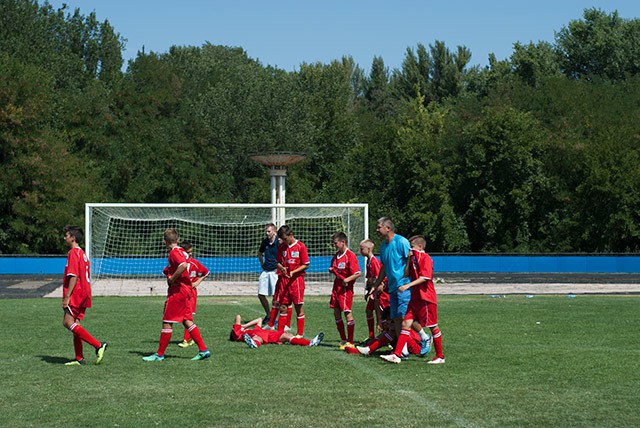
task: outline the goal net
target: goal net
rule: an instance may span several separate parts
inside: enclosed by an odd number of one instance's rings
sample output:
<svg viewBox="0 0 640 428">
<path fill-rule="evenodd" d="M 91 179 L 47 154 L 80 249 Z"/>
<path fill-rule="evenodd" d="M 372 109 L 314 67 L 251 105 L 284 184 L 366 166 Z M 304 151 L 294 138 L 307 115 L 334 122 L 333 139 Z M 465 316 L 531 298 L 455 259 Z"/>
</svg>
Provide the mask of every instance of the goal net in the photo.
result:
<svg viewBox="0 0 640 428">
<path fill-rule="evenodd" d="M 200 294 L 257 294 L 257 282 L 261 269 L 257 255 L 260 244 L 265 237 L 265 224 L 289 225 L 295 236 L 307 246 L 310 262 L 306 277 L 307 287 L 330 287 L 333 279 L 328 272 L 330 260 L 335 251 L 331 241 L 332 234 L 340 230 L 347 234 L 349 247 L 356 252 L 361 240 L 368 237 L 368 204 L 287 204 L 283 205 L 263 204 L 86 204 L 86 249 L 92 264 L 92 287 L 95 295 L 160 295 L 166 293 L 166 279 L 161 273 L 167 262 L 168 251 L 163 244 L 163 233 L 166 228 L 176 228 L 181 240 L 192 243 L 194 256 L 212 272 L 199 289 Z"/>
</svg>

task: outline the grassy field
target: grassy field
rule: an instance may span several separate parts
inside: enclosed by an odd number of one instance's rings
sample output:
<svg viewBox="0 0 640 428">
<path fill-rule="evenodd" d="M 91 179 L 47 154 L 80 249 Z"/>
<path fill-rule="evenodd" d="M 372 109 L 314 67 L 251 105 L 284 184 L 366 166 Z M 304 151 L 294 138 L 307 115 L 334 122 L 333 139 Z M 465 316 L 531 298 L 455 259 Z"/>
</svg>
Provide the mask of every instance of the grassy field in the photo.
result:
<svg viewBox="0 0 640 428">
<path fill-rule="evenodd" d="M 327 340 L 318 348 L 270 345 L 254 350 L 226 340 L 236 312 L 247 320 L 261 315 L 256 298 L 201 297 L 196 320 L 214 356 L 203 363 L 190 361 L 197 349 L 182 350 L 175 345 L 183 334 L 179 326 L 163 363 L 146 363 L 140 358 L 155 351 L 159 335 L 163 298 L 96 298 L 84 324 L 95 336 L 110 343 L 103 365 L 96 366 L 92 349 L 87 346 L 85 352 L 89 365 L 71 368 L 63 365 L 73 354 L 71 334 L 61 326 L 62 314 L 58 299 L 0 300 L 0 369 L 0 426 L 428 426 L 640 426 L 640 296 L 538 296 L 531 298 L 515 295 L 497 299 L 486 296 L 441 296 L 439 311 L 447 364 L 433 367 L 417 356 L 394 366 L 378 358 L 349 355 L 337 349 L 338 336 L 325 297 L 307 298 L 307 338 L 323 330 Z M 356 307 L 357 337 L 365 337 L 364 308 L 359 300 Z"/>
</svg>

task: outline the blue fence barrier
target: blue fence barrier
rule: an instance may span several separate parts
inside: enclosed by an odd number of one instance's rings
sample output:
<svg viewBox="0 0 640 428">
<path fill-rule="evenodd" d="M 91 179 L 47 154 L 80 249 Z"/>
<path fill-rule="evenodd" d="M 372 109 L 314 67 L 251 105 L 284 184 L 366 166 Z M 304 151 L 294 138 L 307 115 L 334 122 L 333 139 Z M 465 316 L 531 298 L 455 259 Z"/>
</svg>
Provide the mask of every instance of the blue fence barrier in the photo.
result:
<svg viewBox="0 0 640 428">
<path fill-rule="evenodd" d="M 433 254 L 435 272 L 485 272 L 508 273 L 640 273 L 640 256 L 636 255 L 483 255 Z M 0 256 L 0 274 L 62 274 L 67 259 L 59 256 Z M 100 269 L 102 274 L 120 275 L 125 274 L 159 274 L 167 263 L 165 258 L 151 259 L 106 258 L 92 261 L 93 270 Z M 198 259 L 214 273 L 247 272 L 259 272 L 257 257 L 219 258 L 203 258 Z M 311 257 L 309 272 L 324 272 L 329 268 L 330 257 Z M 363 259 L 359 256 L 360 264 Z M 145 262 L 140 264 L 141 259 Z"/>
</svg>

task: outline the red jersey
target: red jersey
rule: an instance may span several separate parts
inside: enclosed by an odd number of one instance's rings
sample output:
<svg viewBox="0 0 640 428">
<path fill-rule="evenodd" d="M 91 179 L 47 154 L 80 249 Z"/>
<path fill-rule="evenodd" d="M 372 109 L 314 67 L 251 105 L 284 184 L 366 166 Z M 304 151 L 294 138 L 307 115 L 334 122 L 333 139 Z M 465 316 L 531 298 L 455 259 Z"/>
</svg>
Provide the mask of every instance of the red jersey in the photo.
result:
<svg viewBox="0 0 640 428">
<path fill-rule="evenodd" d="M 191 288 L 191 281 L 189 277 L 188 253 L 182 248 L 177 246 L 170 250 L 169 257 L 169 264 L 166 270 L 167 277 L 172 276 L 177 270 L 179 266 L 183 263 L 187 263 L 187 268 L 176 280 L 177 285 L 183 285 Z"/>
<path fill-rule="evenodd" d="M 341 285 L 343 280 L 348 277 L 360 272 L 361 270 L 356 255 L 349 248 L 343 253 L 334 255 L 331 261 L 332 272 L 336 277 L 334 281 L 334 285 Z M 353 280 L 346 285 L 351 286 L 356 282 Z"/>
<path fill-rule="evenodd" d="M 64 270 L 63 287 L 63 298 L 69 289 L 70 277 L 77 277 L 76 284 L 70 297 L 69 305 L 78 308 L 90 308 L 92 304 L 91 292 L 90 265 L 90 261 L 81 247 L 71 248 L 67 255 L 67 262 Z"/>
<path fill-rule="evenodd" d="M 303 265 L 309 265 L 309 259 L 306 246 L 298 240 L 297 240 L 290 246 L 285 243 L 281 244 L 278 248 L 278 255 L 277 253 L 276 261 L 286 268 L 288 273 L 289 273 Z M 305 271 L 297 273 L 290 279 L 294 279 L 298 277 L 302 277 L 305 275 Z"/>
<path fill-rule="evenodd" d="M 413 254 L 410 259 L 409 269 L 411 281 L 413 281 L 419 278 L 425 278 L 427 281 L 419 285 L 412 287 L 412 297 L 415 296 L 421 300 L 434 303 L 437 303 L 437 299 L 433 279 L 433 261 L 429 255 L 425 252 L 420 250 L 412 249 Z"/>
<path fill-rule="evenodd" d="M 192 257 L 187 260 L 189 265 L 188 270 L 191 283 L 193 283 L 201 277 L 206 277 L 210 273 L 209 270 L 196 259 Z"/>
</svg>

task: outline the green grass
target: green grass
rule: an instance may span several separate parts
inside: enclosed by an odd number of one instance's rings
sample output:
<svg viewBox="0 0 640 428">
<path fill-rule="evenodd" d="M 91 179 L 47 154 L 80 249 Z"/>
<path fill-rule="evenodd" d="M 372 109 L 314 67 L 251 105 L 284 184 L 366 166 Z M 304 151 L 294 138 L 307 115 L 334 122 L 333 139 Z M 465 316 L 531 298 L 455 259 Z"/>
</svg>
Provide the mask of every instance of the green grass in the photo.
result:
<svg viewBox="0 0 640 428">
<path fill-rule="evenodd" d="M 214 356 L 210 361 L 190 362 L 197 349 L 182 350 L 175 345 L 182 337 L 182 326 L 178 327 L 163 363 L 144 363 L 140 357 L 156 351 L 163 302 L 161 298 L 96 298 L 83 325 L 99 339 L 110 343 L 103 365 L 95 366 L 93 350 L 86 345 L 85 354 L 90 365 L 69 368 L 63 365 L 73 354 L 71 334 L 63 328 L 59 299 L 0 300 L 0 376 L 0 426 L 455 426 L 640 426 L 640 296 L 539 296 L 529 299 L 518 295 L 496 300 L 486 296 L 441 296 L 439 311 L 447 364 L 433 367 L 417 356 L 394 366 L 377 358 L 349 355 L 337 349 L 338 336 L 325 297 L 309 297 L 306 304 L 307 338 L 322 330 L 327 340 L 318 348 L 270 345 L 254 350 L 226 340 L 236 312 L 248 320 L 261 315 L 257 298 L 201 297 L 196 320 Z M 365 337 L 364 307 L 359 300 L 355 308 L 358 338 Z"/>
</svg>

